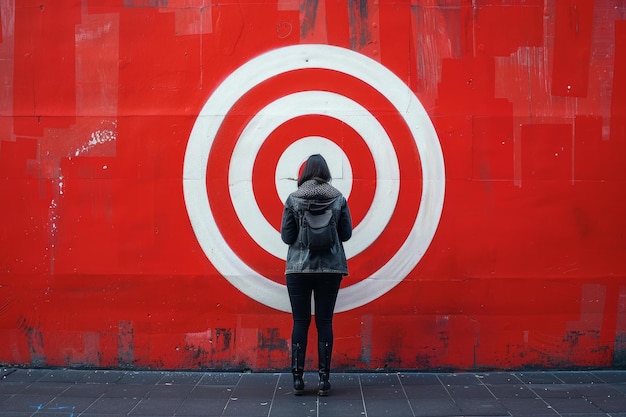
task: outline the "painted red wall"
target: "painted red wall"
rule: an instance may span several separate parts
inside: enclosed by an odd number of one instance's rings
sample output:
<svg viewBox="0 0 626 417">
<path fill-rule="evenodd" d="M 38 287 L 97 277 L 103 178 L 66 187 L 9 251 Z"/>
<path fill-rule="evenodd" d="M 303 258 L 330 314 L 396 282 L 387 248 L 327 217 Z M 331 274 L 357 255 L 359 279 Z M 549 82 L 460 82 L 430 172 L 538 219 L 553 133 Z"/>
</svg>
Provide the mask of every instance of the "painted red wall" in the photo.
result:
<svg viewBox="0 0 626 417">
<path fill-rule="evenodd" d="M 283 274 L 285 249 L 277 239 L 283 198 L 304 152 L 317 148 L 328 157 L 336 182 L 346 188 L 358 233 L 349 244 L 351 274 L 343 282 L 335 324 L 335 367 L 345 369 L 498 369 L 626 366 L 626 8 L 614 0 L 481 0 L 275 1 L 147 0 L 0 0 L 0 324 L 0 363 L 11 365 L 183 369 L 287 369 L 291 325 Z"/>
</svg>

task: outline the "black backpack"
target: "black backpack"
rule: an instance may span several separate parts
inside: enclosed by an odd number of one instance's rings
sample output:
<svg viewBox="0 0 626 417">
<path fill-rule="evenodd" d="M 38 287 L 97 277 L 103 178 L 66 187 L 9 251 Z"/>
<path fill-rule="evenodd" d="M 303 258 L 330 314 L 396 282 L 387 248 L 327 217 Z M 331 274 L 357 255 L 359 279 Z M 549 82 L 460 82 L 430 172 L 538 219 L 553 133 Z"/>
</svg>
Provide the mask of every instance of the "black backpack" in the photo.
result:
<svg viewBox="0 0 626 417">
<path fill-rule="evenodd" d="M 331 209 L 325 209 L 311 210 L 311 204 L 303 212 L 301 229 L 303 245 L 311 251 L 317 252 L 330 250 L 334 245 L 337 234 L 335 220 Z"/>
</svg>

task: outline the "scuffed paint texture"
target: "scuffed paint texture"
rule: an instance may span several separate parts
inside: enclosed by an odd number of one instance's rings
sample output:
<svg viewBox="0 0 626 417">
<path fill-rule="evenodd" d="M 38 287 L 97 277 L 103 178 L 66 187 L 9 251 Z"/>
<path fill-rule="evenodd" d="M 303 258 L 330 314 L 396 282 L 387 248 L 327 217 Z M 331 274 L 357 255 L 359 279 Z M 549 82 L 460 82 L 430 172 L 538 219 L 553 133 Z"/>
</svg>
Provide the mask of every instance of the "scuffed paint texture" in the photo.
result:
<svg viewBox="0 0 626 417">
<path fill-rule="evenodd" d="M 367 0 L 357 0 L 359 1 L 349 2 L 349 21 L 351 29 L 350 49 L 356 50 L 360 50 L 370 42 L 371 36 L 369 28 L 370 22 L 370 12 L 368 9 L 369 6 Z"/>
<path fill-rule="evenodd" d="M 305 0 L 301 8 L 301 13 L 302 17 L 301 22 L 301 32 L 300 34 L 301 38 L 306 38 L 309 33 L 315 28 L 316 18 L 317 17 L 319 1 L 317 0 Z"/>
<path fill-rule="evenodd" d="M 119 367 L 132 367 L 134 360 L 134 349 L 135 345 L 134 340 L 134 330 L 132 322 L 124 321 L 119 321 L 118 348 Z"/>
<path fill-rule="evenodd" d="M 413 90 L 432 119 L 442 147 L 446 170 L 446 193 L 442 217 L 434 241 L 414 271 L 392 291 L 366 305 L 335 316 L 333 366 L 338 369 L 424 369 L 431 370 L 626 367 L 626 170 L 626 9 L 619 0 L 442 1 L 420 0 L 296 1 L 129 0 L 110 2 L 90 0 L 0 0 L 0 363 L 12 365 L 127 368 L 263 370 L 289 369 L 291 317 L 244 296 L 216 271 L 198 245 L 183 202 L 182 167 L 186 144 L 198 112 L 220 83 L 237 68 L 257 55 L 292 44 L 322 43 L 354 50 L 384 65 Z M 387 105 L 355 80 L 344 80 L 320 70 L 269 81 L 240 102 L 226 127 L 233 136 L 264 104 L 263 91 L 275 97 L 300 88 L 338 89 L 344 94 Z M 367 255 L 351 261 L 351 272 L 342 285 L 352 285 L 387 259 L 382 256 L 408 232 L 401 227 L 417 213 L 390 222 L 390 232 Z M 367 152 L 347 126 L 328 120 L 304 118 L 277 130 L 280 137 L 335 133 L 345 149 Z M 251 263 L 261 264 L 278 283 L 284 283 L 281 264 L 236 236 L 234 246 Z M 357 223 L 364 218 L 373 192 L 366 177 L 357 180 L 350 200 Z M 263 212 L 275 227 L 279 224 L 281 204 L 275 197 Z M 228 187 L 208 177 L 212 198 L 227 200 Z M 315 332 L 310 330 L 306 367 L 316 366 Z M 268 143 L 263 160 L 278 161 L 276 142 Z M 261 183 L 258 188 L 273 194 L 273 183 Z M 415 190 L 420 173 L 407 173 Z M 246 232 L 239 224 L 228 224 L 237 234 Z"/>
</svg>

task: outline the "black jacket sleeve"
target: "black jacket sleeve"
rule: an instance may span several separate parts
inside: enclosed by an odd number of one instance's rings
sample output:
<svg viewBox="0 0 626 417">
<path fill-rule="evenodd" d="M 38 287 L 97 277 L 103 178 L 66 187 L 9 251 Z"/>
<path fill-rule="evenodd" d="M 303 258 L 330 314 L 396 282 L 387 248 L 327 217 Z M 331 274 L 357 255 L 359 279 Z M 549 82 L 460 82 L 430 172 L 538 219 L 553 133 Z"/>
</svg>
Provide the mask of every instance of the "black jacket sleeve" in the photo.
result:
<svg viewBox="0 0 626 417">
<path fill-rule="evenodd" d="M 341 241 L 344 242 L 350 239 L 352 235 L 352 223 L 350 211 L 346 200 L 343 196 L 341 211 L 337 228 L 338 235 Z"/>
<path fill-rule="evenodd" d="M 293 210 L 290 206 L 289 201 L 287 201 L 284 208 L 282 217 L 281 228 L 281 238 L 283 242 L 289 245 L 293 244 L 297 240 L 298 236 L 298 225 L 296 216 Z"/>
</svg>

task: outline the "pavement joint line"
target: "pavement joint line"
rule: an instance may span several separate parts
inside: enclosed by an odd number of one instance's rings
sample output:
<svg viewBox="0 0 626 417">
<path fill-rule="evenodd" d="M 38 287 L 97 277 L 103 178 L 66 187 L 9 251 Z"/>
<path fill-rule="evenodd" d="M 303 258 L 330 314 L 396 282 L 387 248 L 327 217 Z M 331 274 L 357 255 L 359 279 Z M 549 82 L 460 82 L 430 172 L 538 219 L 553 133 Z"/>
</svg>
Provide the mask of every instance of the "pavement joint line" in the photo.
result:
<svg viewBox="0 0 626 417">
<path fill-rule="evenodd" d="M 413 408 L 406 392 L 406 390 L 402 381 L 400 377 L 400 372 L 396 373 L 396 376 L 402 389 L 404 396 L 407 402 L 412 415 L 412 417 L 415 417 L 415 412 Z"/>
</svg>

